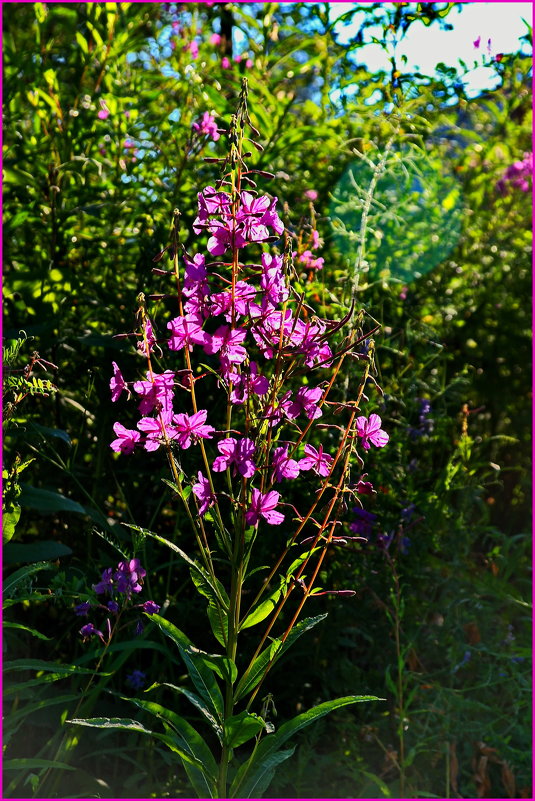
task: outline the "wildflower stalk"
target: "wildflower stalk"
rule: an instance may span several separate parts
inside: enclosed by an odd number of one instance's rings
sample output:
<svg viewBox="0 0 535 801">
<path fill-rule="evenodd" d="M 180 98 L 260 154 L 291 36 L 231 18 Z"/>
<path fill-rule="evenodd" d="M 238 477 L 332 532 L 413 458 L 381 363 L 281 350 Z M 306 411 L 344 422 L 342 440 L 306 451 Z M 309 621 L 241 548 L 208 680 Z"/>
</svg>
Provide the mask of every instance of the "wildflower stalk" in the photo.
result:
<svg viewBox="0 0 535 801">
<path fill-rule="evenodd" d="M 292 263 L 286 246 L 284 257 L 266 252 L 265 245 L 284 234 L 284 227 L 275 210 L 277 199 L 259 195 L 252 176 L 269 174 L 246 167 L 244 147 L 246 125 L 258 137 L 247 108 L 247 83 L 244 79 L 236 113 L 230 121 L 228 155 L 223 159 L 221 179 L 198 194 L 198 215 L 192 226 L 197 235 L 208 233 L 207 250 L 227 275 L 209 271 L 203 253 L 189 254 L 179 241 L 179 211 L 174 211 L 171 243 L 178 316 L 169 322 L 168 350 L 183 353 L 182 388 L 186 389 L 193 413 L 173 412 L 177 371 L 154 372 L 150 353 L 156 344 L 144 304 L 140 301 L 141 347 L 147 359 L 147 381 L 134 382 L 134 391 L 141 395 L 139 410 L 144 416 L 133 431 L 116 422 L 112 449 L 130 454 L 139 447 L 151 452 L 163 445 L 173 477 L 173 486 L 180 495 L 201 556 L 201 563 L 155 533 L 140 530 L 166 544 L 187 562 L 199 592 L 208 600 L 208 620 L 223 653 L 210 654 L 195 648 L 175 625 L 154 613 L 154 601 L 145 610 L 179 649 L 198 694 L 195 704 L 211 722 L 221 746 L 217 761 L 196 754 L 198 738 L 183 758 L 187 771 L 193 754 L 198 758 L 191 778 L 198 792 L 223 798 L 240 796 L 254 779 L 255 763 L 262 758 L 261 731 L 268 727 L 266 719 L 250 711 L 277 655 L 263 655 L 260 669 L 256 661 L 298 581 L 305 591 L 277 640 L 279 649 L 287 643 L 307 600 L 314 594 L 315 584 L 343 512 L 352 461 L 359 438 L 367 449 L 370 441 L 380 448 L 389 438 L 379 427 L 381 418 L 357 416 L 371 362 L 367 359 L 355 401 L 340 404 L 330 398 L 347 356 L 360 342 L 353 332 L 341 342 L 338 333 L 352 316 L 337 322 L 318 319 L 300 296 L 287 285 Z M 286 516 L 279 508 L 295 509 L 297 524 L 245 614 L 242 610 L 244 583 L 255 570 L 248 572 L 258 531 L 280 526 Z M 218 388 L 226 393 L 223 430 L 206 423 L 210 410 L 201 408 L 196 382 L 215 372 Z M 307 471 L 318 477 L 315 495 L 305 514 L 281 500 L 280 486 Z M 331 455 L 317 443 L 318 419 L 334 409 L 347 415 L 346 425 L 326 425 L 341 432 Z M 266 620 L 270 619 L 249 664 L 243 670 L 238 646 L 241 632 Z M 228 768 L 238 746 L 256 737 L 255 747 L 229 787 Z M 191 449 L 202 466 L 195 484 L 175 459 L 174 451 Z M 282 567 L 302 531 L 309 525 L 316 527 L 311 545 L 302 550 L 295 566 Z M 199 376 L 194 373 L 194 347 L 219 360 L 219 366 Z M 359 696 L 350 696 L 318 706 L 307 722 L 337 706 L 363 699 Z M 116 364 L 111 384 L 113 401 L 127 386 Z M 273 606 L 260 601 L 273 579 L 282 570 Z M 251 256 L 240 257 L 245 247 L 260 250 L 261 264 L 250 264 Z M 312 517 L 326 495 L 328 499 L 319 522 Z M 218 561 L 228 565 L 229 575 L 218 577 Z M 327 376 L 314 385 L 316 372 L 328 370 Z M 218 456 L 212 461 L 208 452 L 217 448 Z M 185 269 L 182 273 L 179 255 L 184 257 Z M 219 549 L 226 559 L 213 558 Z"/>
</svg>

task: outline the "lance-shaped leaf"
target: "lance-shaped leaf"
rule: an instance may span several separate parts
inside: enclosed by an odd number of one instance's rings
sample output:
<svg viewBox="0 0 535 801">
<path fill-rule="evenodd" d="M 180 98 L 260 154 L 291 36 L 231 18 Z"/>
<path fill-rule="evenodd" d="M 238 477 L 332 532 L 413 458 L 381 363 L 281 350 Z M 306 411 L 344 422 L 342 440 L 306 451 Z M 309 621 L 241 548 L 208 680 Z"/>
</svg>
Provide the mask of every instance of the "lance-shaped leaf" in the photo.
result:
<svg viewBox="0 0 535 801">
<path fill-rule="evenodd" d="M 207 797 L 215 797 L 218 769 L 216 762 L 209 748 L 204 740 L 194 727 L 176 713 L 158 704 L 142 698 L 124 698 L 144 710 L 148 711 L 163 722 L 168 733 L 173 733 L 180 747 L 203 765 L 201 769 L 183 760 L 183 764 L 190 780 L 200 798 Z M 153 685 L 148 691 L 159 685 Z"/>
<path fill-rule="evenodd" d="M 297 716 L 281 726 L 278 731 L 267 736 L 253 753 L 249 760 L 241 766 L 230 788 L 230 797 L 235 798 L 239 797 L 244 798 L 257 797 L 259 788 L 265 789 L 266 776 L 273 771 L 273 757 L 280 753 L 279 748 L 297 732 L 334 710 L 355 703 L 376 700 L 385 700 L 372 696 L 348 696 L 325 702 Z"/>
<path fill-rule="evenodd" d="M 286 580 L 283 579 L 280 586 L 273 591 L 268 598 L 259 604 L 248 614 L 240 625 L 240 630 L 248 628 L 261 622 L 266 618 L 274 611 L 286 585 Z"/>
<path fill-rule="evenodd" d="M 245 710 L 240 713 L 229 718 L 225 721 L 224 736 L 224 741 L 228 748 L 235 748 L 251 739 L 259 733 L 265 726 L 265 721 L 259 716 L 253 713 L 250 713 Z"/>
<path fill-rule="evenodd" d="M 163 537 L 151 531 L 136 525 L 124 523 L 124 525 L 138 532 L 144 536 L 150 537 L 165 545 L 180 556 L 202 579 L 204 583 L 208 586 L 221 605 L 228 610 L 229 600 L 227 595 L 221 583 L 213 579 L 205 568 L 196 561 L 192 559 L 176 545 Z"/>
<path fill-rule="evenodd" d="M 197 656 L 208 668 L 212 670 L 222 679 L 226 682 L 233 684 L 236 680 L 238 673 L 236 665 L 232 659 L 223 655 L 206 653 L 190 645 L 189 653 Z"/>
<path fill-rule="evenodd" d="M 171 639 L 177 646 L 193 683 L 199 694 L 218 721 L 222 721 L 224 705 L 223 698 L 212 669 L 206 666 L 202 658 L 193 650 L 191 641 L 173 624 L 159 615 L 154 614 L 149 617 L 156 623 L 163 633 Z"/>
<path fill-rule="evenodd" d="M 199 593 L 208 599 L 209 603 L 207 611 L 210 624 L 214 635 L 218 642 L 225 648 L 228 641 L 228 615 L 226 614 L 228 610 L 228 597 L 223 586 L 218 580 L 207 582 L 204 576 L 193 568 L 190 568 L 190 574 L 193 582 Z M 214 591 L 213 586 L 215 586 L 218 592 Z M 222 598 L 225 603 L 220 603 Z"/>
<path fill-rule="evenodd" d="M 160 685 L 154 684 L 148 689 L 151 689 L 156 686 L 165 686 L 185 696 L 205 718 L 213 729 L 222 745 L 223 742 L 223 728 L 222 723 L 218 720 L 200 697 L 186 688 L 164 682 Z"/>
<path fill-rule="evenodd" d="M 202 770 L 203 766 L 199 759 L 186 751 L 181 745 L 179 738 L 174 734 L 156 732 L 146 728 L 139 722 L 135 720 L 127 718 L 112 718 L 98 717 L 100 718 L 72 719 L 65 721 L 68 723 L 89 727 L 105 729 L 117 729 L 136 732 L 141 734 L 145 734 L 166 744 L 171 750 L 179 755 L 183 761 Z"/>
<path fill-rule="evenodd" d="M 283 644 L 280 639 L 273 640 L 259 655 L 255 660 L 247 674 L 241 679 L 237 686 L 236 690 L 235 701 L 239 700 L 253 690 L 265 673 L 268 664 L 273 663 L 279 659 L 286 650 L 304 633 L 326 618 L 328 613 L 304 619 L 295 625 Z"/>
</svg>

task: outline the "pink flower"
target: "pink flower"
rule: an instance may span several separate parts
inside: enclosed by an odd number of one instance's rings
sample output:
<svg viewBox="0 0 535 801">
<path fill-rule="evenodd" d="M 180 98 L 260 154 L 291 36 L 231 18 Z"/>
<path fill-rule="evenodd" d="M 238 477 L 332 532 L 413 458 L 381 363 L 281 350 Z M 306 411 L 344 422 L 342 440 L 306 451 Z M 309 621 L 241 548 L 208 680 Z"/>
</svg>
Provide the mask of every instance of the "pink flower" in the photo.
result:
<svg viewBox="0 0 535 801">
<path fill-rule="evenodd" d="M 258 373 L 258 367 L 255 362 L 251 362 L 249 366 L 249 371 L 239 374 L 230 372 L 226 377 L 229 382 L 232 381 L 232 389 L 230 395 L 230 401 L 235 404 L 243 404 L 247 399 L 251 391 L 258 396 L 263 396 L 268 392 L 269 386 L 269 381 L 267 377 Z"/>
<path fill-rule="evenodd" d="M 381 424 L 381 418 L 376 414 L 371 414 L 368 420 L 365 416 L 358 417 L 356 421 L 357 433 L 363 440 L 362 444 L 365 450 L 370 449 L 370 442 L 377 447 L 384 447 L 389 440 L 389 436 L 385 431 L 380 428 Z"/>
<path fill-rule="evenodd" d="M 246 337 L 248 331 L 244 328 L 233 328 L 223 325 L 216 329 L 209 343 L 205 345 L 204 351 L 211 355 L 219 352 L 223 363 L 242 363 L 247 357 L 247 351 L 241 344 Z"/>
<path fill-rule="evenodd" d="M 257 467 L 250 457 L 255 453 L 256 449 L 253 441 L 248 438 L 243 438 L 239 440 L 229 437 L 217 443 L 218 449 L 222 455 L 215 459 L 212 467 L 215 472 L 221 472 L 233 465 L 233 476 L 238 471 L 243 477 L 252 477 Z"/>
<path fill-rule="evenodd" d="M 113 376 L 110 380 L 110 389 L 112 393 L 111 401 L 116 402 L 124 390 L 130 395 L 130 392 L 118 366 L 115 362 L 112 362 L 113 370 Z"/>
<path fill-rule="evenodd" d="M 304 196 L 308 199 L 312 201 L 314 201 L 318 199 L 318 192 L 315 190 L 311 189 L 304 191 Z"/>
<path fill-rule="evenodd" d="M 333 457 L 323 453 L 323 448 L 320 444 L 318 451 L 312 445 L 304 445 L 304 451 L 306 456 L 299 461 L 299 466 L 301 470 L 312 470 L 319 475 L 324 477 L 329 475 L 333 461 Z"/>
<path fill-rule="evenodd" d="M 283 522 L 284 516 L 281 512 L 274 511 L 280 497 L 280 493 L 273 491 L 263 494 L 257 489 L 253 489 L 252 492 L 251 504 L 245 516 L 248 525 L 256 526 L 262 516 L 270 525 L 278 525 Z"/>
<path fill-rule="evenodd" d="M 145 450 L 150 451 L 148 452 L 157 450 L 164 440 L 166 434 L 168 439 L 173 439 L 175 435 L 175 431 L 167 428 L 169 422 L 169 418 L 157 418 L 143 417 L 137 424 L 138 429 L 146 434 L 144 445 Z"/>
<path fill-rule="evenodd" d="M 198 57 L 199 51 L 199 47 L 196 41 L 194 40 L 184 47 L 184 50 L 189 51 L 189 52 L 194 60 Z"/>
<path fill-rule="evenodd" d="M 363 479 L 368 474 L 364 474 L 361 478 L 357 483 L 356 488 L 357 493 L 367 495 L 371 495 L 376 494 L 372 483 Z"/>
<path fill-rule="evenodd" d="M 198 473 L 198 483 L 194 484 L 192 487 L 193 494 L 201 501 L 199 508 L 199 513 L 202 517 L 209 508 L 215 504 L 216 499 L 211 491 L 209 481 L 203 475 L 200 470 Z"/>
<path fill-rule="evenodd" d="M 149 318 L 147 317 L 144 324 L 145 330 L 145 336 L 147 343 L 149 352 L 152 352 L 154 344 L 156 343 L 156 339 L 154 335 L 152 324 Z M 145 343 L 145 339 L 143 339 L 137 343 L 137 349 L 142 355 L 146 356 L 150 355 L 146 351 Z"/>
<path fill-rule="evenodd" d="M 249 68 L 253 67 L 253 62 L 251 59 L 247 59 L 245 63 L 246 68 L 251 69 Z"/>
<path fill-rule="evenodd" d="M 297 477 L 299 475 L 300 469 L 299 465 L 297 461 L 288 457 L 288 453 L 289 445 L 278 447 L 274 449 L 272 460 L 272 465 L 273 471 L 271 477 L 272 481 L 280 482 L 284 478 L 292 479 Z"/>
<path fill-rule="evenodd" d="M 224 56 L 221 61 L 221 67 L 224 69 L 229 69 L 231 65 L 231 63 L 228 57 Z"/>
<path fill-rule="evenodd" d="M 192 124 L 192 130 L 201 135 L 211 136 L 213 141 L 217 141 L 220 137 L 215 119 L 212 115 L 207 112 L 204 112 L 203 117 Z"/>
<path fill-rule="evenodd" d="M 221 35 L 217 33 L 213 33 L 210 37 L 209 41 L 210 41 L 211 44 L 215 46 L 219 46 L 221 43 L 222 39 Z"/>
<path fill-rule="evenodd" d="M 322 411 L 317 404 L 323 395 L 323 390 L 319 387 L 308 389 L 304 387 L 299 389 L 295 400 L 285 405 L 285 413 L 289 419 L 296 419 L 302 411 L 311 420 L 316 419 L 322 416 Z"/>
<path fill-rule="evenodd" d="M 114 451 L 129 454 L 133 452 L 136 444 L 140 442 L 141 436 L 138 431 L 126 429 L 121 423 L 117 422 L 112 426 L 117 438 L 109 445 Z"/>
<path fill-rule="evenodd" d="M 194 344 L 208 345 L 210 341 L 210 335 L 202 330 L 202 321 L 197 314 L 188 314 L 183 317 L 176 317 L 167 324 L 172 333 L 171 337 L 168 342 L 168 346 L 170 350 L 180 350 L 186 347 L 191 352 Z"/>
<path fill-rule="evenodd" d="M 110 114 L 109 110 L 103 108 L 97 113 L 97 117 L 102 120 L 103 120 L 107 119 L 110 115 Z"/>
<path fill-rule="evenodd" d="M 146 415 L 156 408 L 164 412 L 172 412 L 173 392 L 175 373 L 167 369 L 163 374 L 152 374 L 147 372 L 147 381 L 138 381 L 134 383 L 134 391 L 142 397 L 138 408 L 142 415 Z"/>
<path fill-rule="evenodd" d="M 473 43 L 474 50 L 475 49 L 479 49 L 481 41 L 481 36 L 479 36 Z"/>
<path fill-rule="evenodd" d="M 211 426 L 205 424 L 207 416 L 207 410 L 201 410 L 190 416 L 184 413 L 175 414 L 172 419 L 177 433 L 175 437 L 181 448 L 186 449 L 190 447 L 192 440 L 195 441 L 201 438 L 212 438 L 215 429 Z"/>
</svg>

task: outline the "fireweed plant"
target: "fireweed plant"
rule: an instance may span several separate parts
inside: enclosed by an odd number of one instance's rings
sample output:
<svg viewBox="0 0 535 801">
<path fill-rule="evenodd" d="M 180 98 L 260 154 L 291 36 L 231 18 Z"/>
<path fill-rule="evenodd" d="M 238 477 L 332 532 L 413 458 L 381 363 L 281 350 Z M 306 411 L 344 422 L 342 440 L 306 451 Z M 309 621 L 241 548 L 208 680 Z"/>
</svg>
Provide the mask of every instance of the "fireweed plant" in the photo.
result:
<svg viewBox="0 0 535 801">
<path fill-rule="evenodd" d="M 124 392 L 137 395 L 140 418 L 133 430 L 116 421 L 111 447 L 125 458 L 159 449 L 166 454 L 172 477 L 168 484 L 181 500 L 197 544 L 196 559 L 159 535 L 132 525 L 137 535 L 151 537 L 173 550 L 187 563 L 196 589 L 208 601 L 207 616 L 218 650 L 212 654 L 196 648 L 186 635 L 162 615 L 155 600 L 136 605 L 177 645 L 195 691 L 166 683 L 153 685 L 129 702 L 157 717 L 166 732 L 152 731 L 136 720 L 95 718 L 71 721 L 82 725 L 142 731 L 167 745 L 180 759 L 199 797 L 257 797 L 266 791 L 277 765 L 292 755 L 293 748 L 282 747 L 297 731 L 337 708 L 376 697 L 351 695 L 322 703 L 277 728 L 268 719 L 270 696 L 258 697 L 268 673 L 295 640 L 326 617 L 325 613 L 300 619 L 304 605 L 316 595 L 355 596 L 354 589 L 323 589 L 315 585 L 328 549 L 363 537 L 343 536 L 338 532 L 347 509 L 374 491 L 363 471 L 362 453 L 389 442 L 378 415 L 358 414 L 371 364 L 374 340 L 353 327 L 343 335 L 353 312 L 340 321 L 319 319 L 290 281 L 293 271 L 291 238 L 286 235 L 281 256 L 266 249 L 286 232 L 277 212 L 277 199 L 260 194 L 254 179 L 273 175 L 246 167 L 247 146 L 263 149 L 252 137 L 260 136 L 248 117 L 246 80 L 228 130 L 229 152 L 221 161 L 222 179 L 198 193 L 198 215 L 192 226 L 196 235 L 208 234 L 207 253 L 189 254 L 179 240 L 179 212 L 175 210 L 170 245 L 156 258 L 171 255 L 174 270 L 153 269 L 176 283 L 177 314 L 167 322 L 167 338 L 159 339 L 140 297 L 138 351 L 147 359 L 145 377 L 130 384 L 114 362 L 111 386 L 113 402 Z M 216 755 L 193 726 L 174 711 L 144 698 L 161 686 L 189 700 L 213 731 L 208 742 L 219 742 Z M 144 570 L 136 559 L 105 571 L 96 593 L 127 591 L 128 598 L 141 589 Z M 363 367 L 352 401 L 332 401 L 333 389 L 348 357 Z M 281 552 L 272 567 L 255 568 L 251 560 L 256 540 L 267 537 L 275 539 Z M 217 430 L 202 402 L 205 380 L 225 402 L 224 428 Z M 263 625 L 252 658 L 244 660 L 237 644 L 247 628 Z M 155 362 L 168 352 L 173 361 L 170 368 L 157 373 Z M 193 452 L 197 467 L 187 475 L 180 464 Z M 258 590 L 244 595 L 244 587 L 254 574 Z M 292 482 L 301 482 L 302 494 L 286 492 Z M 248 742 L 250 746 L 240 761 L 234 751 Z M 179 392 L 188 410 L 175 411 Z M 85 627 L 81 636 L 91 636 L 93 629 Z M 352 463 L 358 465 L 358 474 L 352 476 Z"/>
</svg>

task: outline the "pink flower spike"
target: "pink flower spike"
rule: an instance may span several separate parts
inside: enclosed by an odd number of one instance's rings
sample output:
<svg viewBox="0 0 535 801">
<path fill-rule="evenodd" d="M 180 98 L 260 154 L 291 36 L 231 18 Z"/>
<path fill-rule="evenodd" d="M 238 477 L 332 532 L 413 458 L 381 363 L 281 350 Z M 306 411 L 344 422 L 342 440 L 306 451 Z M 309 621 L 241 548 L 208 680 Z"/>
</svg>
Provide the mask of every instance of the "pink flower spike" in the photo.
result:
<svg viewBox="0 0 535 801">
<path fill-rule="evenodd" d="M 284 519 L 284 515 L 274 510 L 280 498 L 280 493 L 273 491 L 263 494 L 258 489 L 253 489 L 252 492 L 251 504 L 245 516 L 248 525 L 256 526 L 262 516 L 270 525 L 278 525 L 282 523 Z"/>
<path fill-rule="evenodd" d="M 109 445 L 114 451 L 129 454 L 133 452 L 136 445 L 140 442 L 141 436 L 138 431 L 126 429 L 121 423 L 117 422 L 112 426 L 114 431 L 118 438 Z"/>
<path fill-rule="evenodd" d="M 112 395 L 111 399 L 113 403 L 118 400 L 123 391 L 126 391 L 130 397 L 130 392 L 118 366 L 115 362 L 112 362 L 113 370 L 113 376 L 110 380 L 110 388 Z"/>
<path fill-rule="evenodd" d="M 385 431 L 381 429 L 381 418 L 376 414 L 371 414 L 368 420 L 365 416 L 358 417 L 356 423 L 358 436 L 362 437 L 364 450 L 370 449 L 370 442 L 377 447 L 384 447 L 389 440 L 389 435 Z"/>
</svg>

